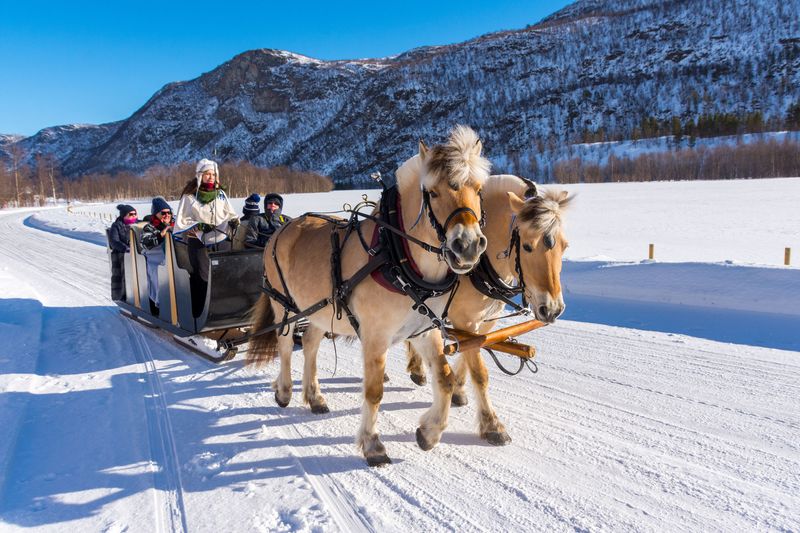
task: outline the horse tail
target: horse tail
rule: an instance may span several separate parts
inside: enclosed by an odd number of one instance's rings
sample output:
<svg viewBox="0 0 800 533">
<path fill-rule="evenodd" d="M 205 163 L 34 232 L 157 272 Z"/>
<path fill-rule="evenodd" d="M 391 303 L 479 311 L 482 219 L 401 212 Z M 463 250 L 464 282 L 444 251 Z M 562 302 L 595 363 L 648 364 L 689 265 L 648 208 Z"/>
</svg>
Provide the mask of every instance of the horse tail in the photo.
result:
<svg viewBox="0 0 800 533">
<path fill-rule="evenodd" d="M 261 366 L 272 361 L 277 356 L 277 331 L 273 330 L 268 332 L 254 335 L 250 340 L 246 358 L 246 365 L 252 365 Z M 257 332 L 270 326 L 275 323 L 275 314 L 272 305 L 271 299 L 266 294 L 262 294 L 250 312 L 252 319 L 252 325 L 250 332 Z"/>
</svg>

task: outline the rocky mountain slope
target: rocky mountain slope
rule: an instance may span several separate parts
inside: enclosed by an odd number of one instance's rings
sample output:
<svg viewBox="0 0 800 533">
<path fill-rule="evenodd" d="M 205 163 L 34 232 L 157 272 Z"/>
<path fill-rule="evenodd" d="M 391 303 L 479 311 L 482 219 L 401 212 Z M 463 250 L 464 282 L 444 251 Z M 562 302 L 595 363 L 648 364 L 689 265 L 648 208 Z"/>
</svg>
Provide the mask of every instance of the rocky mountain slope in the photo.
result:
<svg viewBox="0 0 800 533">
<path fill-rule="evenodd" d="M 348 61 L 322 61 L 278 50 L 248 50 L 197 79 L 166 85 L 129 119 L 97 126 L 64 126 L 48 128 L 26 139 L 0 138 L 0 152 L 16 142 L 29 153 L 54 153 L 67 175 L 125 170 L 140 171 L 154 164 L 170 164 L 216 154 L 219 160 L 245 159 L 259 165 L 288 165 L 329 175 L 342 184 L 359 181 L 375 170 L 389 171 L 414 152 L 418 137 L 436 143 L 456 122 L 472 125 L 483 138 L 489 155 L 499 169 L 531 174 L 533 167 L 561 157 L 582 131 L 617 131 L 628 137 L 643 118 L 695 117 L 705 113 L 741 113 L 759 110 L 767 119 L 783 116 L 790 105 L 800 99 L 800 0 L 582 0 L 525 29 L 489 34 L 461 44 L 416 49 L 391 58 Z"/>
</svg>

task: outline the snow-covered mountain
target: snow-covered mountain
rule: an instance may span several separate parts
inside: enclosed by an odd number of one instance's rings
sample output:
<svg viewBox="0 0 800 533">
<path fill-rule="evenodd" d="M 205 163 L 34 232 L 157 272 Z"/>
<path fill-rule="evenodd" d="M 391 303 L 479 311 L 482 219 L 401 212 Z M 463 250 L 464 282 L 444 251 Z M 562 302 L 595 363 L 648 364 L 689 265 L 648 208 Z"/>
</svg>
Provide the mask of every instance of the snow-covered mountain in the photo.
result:
<svg viewBox="0 0 800 533">
<path fill-rule="evenodd" d="M 389 171 L 414 152 L 417 138 L 438 142 L 455 123 L 467 123 L 480 132 L 489 155 L 500 169 L 532 174 L 531 158 L 546 162 L 563 156 L 566 145 L 576 142 L 580 131 L 616 131 L 628 138 L 645 117 L 686 119 L 709 113 L 746 113 L 759 110 L 766 119 L 782 118 L 791 104 L 800 100 L 800 0 L 582 0 L 525 29 L 489 34 L 460 44 L 416 49 L 393 57 L 373 60 L 322 61 L 283 51 L 263 49 L 246 52 L 194 80 L 166 85 L 129 119 L 98 126 L 65 126 L 45 129 L 18 142 L 30 153 L 54 153 L 68 176 L 95 171 L 142 170 L 154 164 L 171 164 L 217 153 L 219 160 L 245 159 L 259 165 L 288 165 L 331 175 L 336 181 L 361 180 L 374 170 Z M 0 152 L 15 140 L 0 141 Z"/>
</svg>

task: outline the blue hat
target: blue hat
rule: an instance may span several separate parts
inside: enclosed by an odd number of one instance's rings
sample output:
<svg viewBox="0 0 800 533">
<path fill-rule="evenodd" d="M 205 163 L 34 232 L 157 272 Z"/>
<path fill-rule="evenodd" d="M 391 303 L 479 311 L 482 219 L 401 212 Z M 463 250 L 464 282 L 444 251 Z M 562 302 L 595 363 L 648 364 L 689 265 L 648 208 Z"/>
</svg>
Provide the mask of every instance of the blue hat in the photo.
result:
<svg viewBox="0 0 800 533">
<path fill-rule="evenodd" d="M 160 197 L 154 197 L 152 201 L 151 214 L 154 215 L 159 212 L 163 210 L 171 210 L 171 208 L 164 198 L 159 196 Z"/>
<path fill-rule="evenodd" d="M 259 204 L 261 199 L 259 194 L 254 193 L 245 199 L 245 202 L 243 212 L 246 215 L 259 214 Z"/>
</svg>

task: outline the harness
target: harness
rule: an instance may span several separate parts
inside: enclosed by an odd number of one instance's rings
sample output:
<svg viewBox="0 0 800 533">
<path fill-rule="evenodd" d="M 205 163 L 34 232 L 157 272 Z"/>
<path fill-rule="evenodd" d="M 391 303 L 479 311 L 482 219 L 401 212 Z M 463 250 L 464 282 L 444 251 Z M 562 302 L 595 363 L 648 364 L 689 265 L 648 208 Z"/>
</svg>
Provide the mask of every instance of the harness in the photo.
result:
<svg viewBox="0 0 800 533">
<path fill-rule="evenodd" d="M 276 289 L 264 275 L 262 291 L 284 307 L 284 316 L 280 322 L 239 338 L 220 342 L 220 348 L 228 349 L 245 343 L 252 337 L 281 328 L 280 335 L 286 335 L 290 324 L 315 313 L 329 305 L 334 305 L 336 320 L 345 316 L 358 335 L 361 326 L 349 306 L 349 299 L 356 286 L 371 274 L 383 287 L 408 296 L 413 300 L 412 309 L 429 319 L 433 328 L 439 328 L 445 338 L 450 337 L 445 328 L 444 319 L 454 295 L 458 276 L 450 270 L 442 281 L 436 282 L 426 281 L 414 263 L 410 251 L 410 243 L 441 257 L 446 251 L 446 230 L 456 215 L 464 212 L 472 214 L 483 225 L 484 217 L 479 218 L 470 207 L 461 207 L 454 210 L 447 218 L 444 225 L 440 224 L 431 207 L 429 191 L 423 189 L 422 211 L 427 210 L 430 222 L 437 234 L 440 246 L 433 246 L 406 233 L 402 222 L 401 199 L 396 185 L 388 186 L 380 179 L 383 188 L 378 217 L 360 210 L 377 204 L 365 200 L 351 209 L 344 209 L 351 214 L 348 219 L 337 218 L 324 213 L 307 213 L 295 220 L 312 217 L 321 219 L 331 224 L 331 257 L 332 295 L 301 311 L 290 294 L 276 252 L 282 232 L 275 235 L 271 254 L 282 290 Z M 370 259 L 346 281 L 342 277 L 341 253 L 347 241 L 355 234 Z M 450 296 L 441 319 L 425 302 L 429 299 L 441 296 L 449 292 Z M 360 218 L 376 223 L 369 245 L 363 235 Z"/>
<path fill-rule="evenodd" d="M 498 259 L 508 258 L 513 248 L 515 255 L 515 269 L 518 285 L 509 285 L 501 278 L 492 265 L 486 253 L 482 255 L 478 265 L 469 274 L 469 278 L 476 290 L 486 296 L 503 302 L 514 309 L 514 313 L 491 320 L 496 320 L 522 314 L 527 315 L 531 314 L 525 294 L 526 287 L 521 266 L 520 241 L 519 230 L 514 224 L 516 218 L 512 218 L 512 225 L 511 235 L 508 247 L 498 255 Z M 504 373 L 511 376 L 518 375 L 525 366 L 534 374 L 538 372 L 538 367 L 534 361 L 520 359 L 519 366 L 516 370 L 509 370 L 502 364 L 492 349 L 488 347 L 482 348 L 490 355 L 498 368 Z M 522 305 L 515 303 L 512 298 L 521 294 Z"/>
<path fill-rule="evenodd" d="M 471 282 L 477 291 L 486 296 L 503 302 L 516 311 L 511 316 L 522 314 L 530 314 L 525 292 L 526 287 L 521 266 L 520 251 L 520 240 L 518 227 L 514 226 L 512 221 L 511 237 L 507 249 L 498 255 L 498 259 L 507 258 L 513 249 L 515 254 L 515 269 L 518 285 L 510 285 L 505 282 L 496 271 L 486 253 L 482 255 L 478 264 L 468 275 Z M 512 298 L 521 295 L 522 305 L 515 302 Z"/>
</svg>

